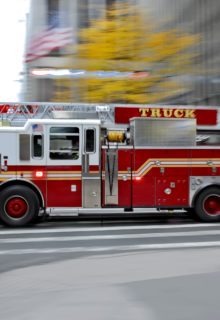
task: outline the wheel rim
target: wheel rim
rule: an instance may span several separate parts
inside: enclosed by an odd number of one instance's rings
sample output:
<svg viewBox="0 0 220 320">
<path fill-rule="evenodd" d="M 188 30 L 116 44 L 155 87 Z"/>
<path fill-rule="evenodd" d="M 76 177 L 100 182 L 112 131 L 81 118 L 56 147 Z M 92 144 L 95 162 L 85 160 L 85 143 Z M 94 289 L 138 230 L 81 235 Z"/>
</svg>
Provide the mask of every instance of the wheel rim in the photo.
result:
<svg viewBox="0 0 220 320">
<path fill-rule="evenodd" d="M 220 196 L 216 195 L 210 195 L 204 200 L 204 204 L 203 206 L 205 211 L 210 215 L 219 215 L 220 213 Z"/>
<path fill-rule="evenodd" d="M 26 214 L 28 210 L 28 205 L 25 199 L 21 197 L 16 196 L 7 200 L 5 207 L 5 211 L 7 215 L 11 218 L 18 219 L 23 218 Z"/>
</svg>

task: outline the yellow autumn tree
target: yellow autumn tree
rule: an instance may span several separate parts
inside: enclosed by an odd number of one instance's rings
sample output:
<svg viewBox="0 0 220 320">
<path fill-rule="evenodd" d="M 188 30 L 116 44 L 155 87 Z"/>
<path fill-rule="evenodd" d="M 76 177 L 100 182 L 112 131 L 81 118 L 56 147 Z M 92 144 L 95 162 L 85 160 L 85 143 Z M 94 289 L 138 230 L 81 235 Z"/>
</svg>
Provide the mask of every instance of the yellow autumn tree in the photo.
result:
<svg viewBox="0 0 220 320">
<path fill-rule="evenodd" d="M 125 103 L 150 103 L 159 102 L 171 96 L 181 93 L 186 89 L 175 80 L 177 75 L 181 75 L 190 70 L 193 60 L 192 48 L 198 41 L 198 36 L 185 32 L 181 32 L 176 29 L 168 30 L 162 30 L 161 26 L 152 25 L 150 18 L 147 20 L 146 15 L 140 14 L 139 8 L 128 3 L 123 2 L 112 5 L 99 19 L 91 21 L 89 27 L 81 30 L 79 35 L 80 41 L 77 47 L 77 52 L 74 56 L 70 56 L 70 62 L 68 67 L 75 66 L 79 69 L 86 70 L 90 76 L 87 76 L 68 83 L 68 80 L 64 80 L 68 91 L 74 90 L 74 82 L 77 86 L 77 100 L 83 102 L 93 102 L 112 103 L 116 102 Z M 61 89 L 58 88 L 56 95 L 59 101 L 67 101 L 62 91 L 63 86 L 60 79 Z M 98 71 L 105 71 L 104 76 L 100 77 Z M 109 71 L 118 72 L 110 75 Z"/>
</svg>

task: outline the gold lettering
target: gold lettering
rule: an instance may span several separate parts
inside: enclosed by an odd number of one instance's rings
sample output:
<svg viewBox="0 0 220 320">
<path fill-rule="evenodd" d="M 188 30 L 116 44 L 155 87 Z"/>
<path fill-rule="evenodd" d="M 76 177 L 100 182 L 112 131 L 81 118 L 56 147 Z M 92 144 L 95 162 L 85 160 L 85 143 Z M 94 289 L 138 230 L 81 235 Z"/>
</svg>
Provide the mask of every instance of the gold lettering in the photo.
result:
<svg viewBox="0 0 220 320">
<path fill-rule="evenodd" d="M 139 108 L 139 112 L 141 112 L 141 117 L 147 117 L 147 112 L 149 112 L 149 109 L 147 108 Z"/>
<path fill-rule="evenodd" d="M 151 109 L 151 117 L 159 117 L 160 119 L 161 115 L 160 109 Z"/>
<path fill-rule="evenodd" d="M 173 110 L 174 109 L 163 109 L 163 113 L 165 118 L 170 118 L 172 116 Z"/>
<path fill-rule="evenodd" d="M 181 110 L 176 109 L 174 112 L 174 117 L 179 118 L 183 117 L 183 111 L 185 110 L 179 109 Z"/>
<path fill-rule="evenodd" d="M 195 111 L 194 109 L 186 109 L 185 112 L 185 118 L 196 118 Z"/>
</svg>

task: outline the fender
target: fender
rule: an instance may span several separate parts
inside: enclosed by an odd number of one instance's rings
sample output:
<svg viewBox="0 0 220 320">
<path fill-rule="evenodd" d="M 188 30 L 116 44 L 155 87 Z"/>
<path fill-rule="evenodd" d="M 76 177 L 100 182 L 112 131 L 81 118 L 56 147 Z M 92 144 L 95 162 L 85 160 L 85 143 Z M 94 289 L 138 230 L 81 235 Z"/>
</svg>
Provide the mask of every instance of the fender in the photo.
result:
<svg viewBox="0 0 220 320">
<path fill-rule="evenodd" d="M 220 188 L 220 177 L 214 177 L 215 178 L 219 178 L 218 181 L 212 179 L 212 181 L 210 181 L 213 177 L 198 177 L 196 178 L 201 178 L 209 181 L 206 181 L 200 185 L 197 186 L 196 190 L 192 190 L 192 178 L 191 176 L 190 189 L 190 204 L 192 208 L 193 206 L 194 208 L 196 199 L 200 193 L 206 189 L 210 188 L 211 187 L 216 187 Z M 195 183 L 194 186 L 196 186 Z"/>
<path fill-rule="evenodd" d="M 37 186 L 31 181 L 24 179 L 13 179 L 13 178 L 2 182 L 0 185 L 0 190 L 1 190 L 6 187 L 12 185 L 25 185 L 29 187 L 33 190 L 35 191 L 39 198 L 40 202 L 40 206 L 44 208 L 45 206 L 45 201 L 42 193 L 38 186 Z"/>
</svg>

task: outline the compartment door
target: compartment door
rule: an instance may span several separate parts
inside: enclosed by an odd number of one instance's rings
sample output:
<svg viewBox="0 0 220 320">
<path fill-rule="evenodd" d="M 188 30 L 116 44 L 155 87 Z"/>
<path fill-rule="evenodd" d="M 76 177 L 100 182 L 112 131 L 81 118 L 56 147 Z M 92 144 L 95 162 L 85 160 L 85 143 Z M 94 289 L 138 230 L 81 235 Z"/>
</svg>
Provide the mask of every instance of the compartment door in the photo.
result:
<svg viewBox="0 0 220 320">
<path fill-rule="evenodd" d="M 171 206 L 169 207 L 175 206 L 179 207 L 186 206 L 188 205 L 189 191 L 189 187 L 188 178 L 184 178 L 183 176 L 175 176 L 171 177 L 166 177 L 156 178 L 156 202 L 157 206 Z"/>
</svg>

